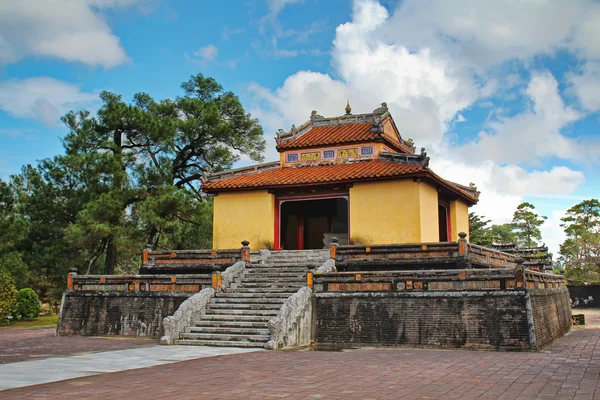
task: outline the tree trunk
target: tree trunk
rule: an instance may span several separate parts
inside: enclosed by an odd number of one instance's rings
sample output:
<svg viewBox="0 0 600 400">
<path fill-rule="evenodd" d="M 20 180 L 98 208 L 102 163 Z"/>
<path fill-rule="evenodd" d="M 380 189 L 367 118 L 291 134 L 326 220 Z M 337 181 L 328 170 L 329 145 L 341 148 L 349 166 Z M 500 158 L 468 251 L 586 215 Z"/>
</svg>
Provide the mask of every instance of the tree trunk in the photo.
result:
<svg viewBox="0 0 600 400">
<path fill-rule="evenodd" d="M 114 242 L 114 235 L 110 235 L 107 240 L 106 249 L 106 255 L 104 273 L 106 275 L 113 275 L 115 267 L 117 256 L 117 248 Z"/>
<path fill-rule="evenodd" d="M 148 245 L 152 247 L 151 248 L 152 250 L 156 250 L 160 236 L 160 232 L 159 231 L 156 227 L 152 227 L 148 236 Z"/>
<path fill-rule="evenodd" d="M 113 134 L 113 145 L 114 143 L 113 153 L 119 168 L 113 175 L 114 192 L 121 194 L 123 187 L 123 174 L 125 170 L 125 166 L 123 165 L 122 150 L 122 132 L 118 128 Z M 115 241 L 115 234 L 110 234 L 106 240 L 106 249 L 105 266 L 104 271 L 106 275 L 110 275 L 114 274 L 115 265 L 117 260 L 117 249 Z M 121 222 L 122 215 L 112 216 L 111 226 L 117 227 Z"/>
</svg>

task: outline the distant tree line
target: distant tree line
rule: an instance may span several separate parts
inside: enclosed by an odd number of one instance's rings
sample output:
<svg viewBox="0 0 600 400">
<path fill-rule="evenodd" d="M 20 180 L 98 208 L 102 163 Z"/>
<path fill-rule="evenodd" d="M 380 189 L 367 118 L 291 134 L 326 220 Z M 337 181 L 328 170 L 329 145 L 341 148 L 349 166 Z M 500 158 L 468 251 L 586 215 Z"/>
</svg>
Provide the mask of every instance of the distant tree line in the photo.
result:
<svg viewBox="0 0 600 400">
<path fill-rule="evenodd" d="M 563 272 L 569 281 L 576 283 L 595 282 L 600 282 L 600 201 L 596 199 L 590 199 L 577 204 L 570 208 L 561 220 L 566 237 L 564 243 L 560 245 L 559 256 L 555 262 L 554 269 Z M 489 225 L 491 221 L 474 213 L 469 213 L 470 225 L 470 242 L 484 246 L 489 247 L 494 243 L 514 243 L 519 247 L 538 247 L 542 239 L 540 228 L 547 218 L 536 213 L 535 208 L 531 203 L 526 202 L 519 205 L 514 213 L 512 222 L 498 225 Z"/>
<path fill-rule="evenodd" d="M 21 172 L 0 183 L 0 271 L 9 275 L 18 288 L 30 286 L 45 299 L 58 297 L 64 289 L 67 271 L 74 266 L 80 273 L 93 274 L 133 273 L 138 271 L 141 252 L 146 244 L 154 248 L 173 249 L 210 248 L 212 244 L 212 202 L 201 193 L 201 181 L 205 174 L 230 168 L 243 155 L 252 160 L 261 161 L 265 145 L 262 127 L 243 108 L 237 96 L 223 89 L 215 80 L 199 74 L 182 84 L 183 94 L 175 99 L 156 101 L 147 94 L 137 93 L 129 104 L 121 96 L 107 92 L 100 93 L 102 104 L 95 117 L 87 111 L 69 112 L 62 119 L 68 131 L 63 140 L 64 153 L 22 168 Z"/>
</svg>

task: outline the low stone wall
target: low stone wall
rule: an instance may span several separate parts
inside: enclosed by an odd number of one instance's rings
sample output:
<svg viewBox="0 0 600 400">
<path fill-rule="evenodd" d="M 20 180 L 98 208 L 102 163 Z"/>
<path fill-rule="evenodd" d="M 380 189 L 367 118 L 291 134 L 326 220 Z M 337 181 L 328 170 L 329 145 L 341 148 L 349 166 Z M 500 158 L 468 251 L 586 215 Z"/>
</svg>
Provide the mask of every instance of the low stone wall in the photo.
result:
<svg viewBox="0 0 600 400">
<path fill-rule="evenodd" d="M 572 312 L 570 304 L 569 293 L 566 287 L 560 288 L 538 289 L 528 289 L 528 294 L 530 299 L 532 316 L 535 332 L 535 346 L 538 350 L 546 347 L 565 334 L 572 328 Z"/>
<path fill-rule="evenodd" d="M 162 333 L 162 319 L 173 314 L 186 299 L 194 294 L 187 292 L 137 292 L 67 291 L 63 296 L 61 315 L 57 330 L 58 336 L 70 336 L 74 335 L 91 336 L 119 336 L 160 337 Z"/>
<path fill-rule="evenodd" d="M 516 292 L 502 291 L 494 293 L 478 291 L 469 293 L 453 292 L 408 293 L 322 293 L 316 295 L 316 311 L 315 342 L 317 346 L 322 348 L 364 346 L 376 345 L 381 346 L 397 346 L 401 345 L 431 347 L 455 347 L 498 350 L 521 350 L 529 348 L 529 330 L 527 318 L 525 293 L 521 291 Z"/>
<path fill-rule="evenodd" d="M 336 246 L 335 255 L 336 266 L 339 271 L 378 271 L 417 270 L 479 268 L 513 268 L 517 266 L 516 256 L 469 243 L 463 238 L 467 235 L 462 233 L 461 239 L 456 242 L 373 245 Z"/>
<path fill-rule="evenodd" d="M 238 249 L 230 249 L 228 250 L 184 250 L 162 251 L 152 251 L 144 250 L 142 257 L 142 265 L 140 269 L 140 274 L 198 274 L 211 273 L 217 270 L 223 270 L 236 262 L 241 260 L 241 251 Z"/>
<path fill-rule="evenodd" d="M 167 316 L 173 315 L 183 302 L 204 288 L 211 286 L 211 275 L 205 274 L 175 275 L 123 275 L 119 276 L 79 275 L 73 273 L 68 276 L 68 288 L 63 297 L 59 322 L 57 328 L 57 335 L 64 336 L 76 335 L 89 336 L 138 336 L 161 337 L 163 320 Z"/>
<path fill-rule="evenodd" d="M 445 347 L 498 350 L 516 350 L 541 349 L 568 332 L 571 326 L 571 312 L 564 277 L 533 273 L 517 268 L 505 269 L 372 272 L 315 274 L 313 280 L 315 296 L 315 326 L 314 343 L 317 348 L 333 348 L 371 346 L 398 346 Z"/>
</svg>

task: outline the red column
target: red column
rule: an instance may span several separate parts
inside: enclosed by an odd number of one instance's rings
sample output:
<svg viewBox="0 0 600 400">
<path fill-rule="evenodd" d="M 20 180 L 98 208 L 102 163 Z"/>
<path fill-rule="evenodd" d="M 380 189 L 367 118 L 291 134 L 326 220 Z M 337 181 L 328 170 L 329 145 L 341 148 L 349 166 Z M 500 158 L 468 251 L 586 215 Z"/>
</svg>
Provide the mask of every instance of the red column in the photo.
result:
<svg viewBox="0 0 600 400">
<path fill-rule="evenodd" d="M 297 249 L 299 250 L 303 250 L 304 248 L 304 224 L 305 220 L 304 216 L 298 216 L 297 219 Z"/>
</svg>

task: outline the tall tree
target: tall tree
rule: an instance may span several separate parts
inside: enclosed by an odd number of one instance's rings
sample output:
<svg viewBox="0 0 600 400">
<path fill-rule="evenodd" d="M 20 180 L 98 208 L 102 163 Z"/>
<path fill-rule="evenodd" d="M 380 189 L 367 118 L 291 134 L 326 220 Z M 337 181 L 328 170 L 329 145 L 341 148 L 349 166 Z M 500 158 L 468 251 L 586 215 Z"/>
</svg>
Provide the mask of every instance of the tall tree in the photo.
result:
<svg viewBox="0 0 600 400">
<path fill-rule="evenodd" d="M 492 221 L 486 220 L 484 216 L 480 216 L 472 212 L 469 215 L 469 239 L 471 243 L 487 247 L 491 247 L 493 242 L 491 228 L 487 225 Z"/>
<path fill-rule="evenodd" d="M 152 247 L 159 246 L 162 234 L 172 230 L 175 222 L 195 225 L 201 230 L 199 220 L 206 221 L 202 214 L 209 209 L 196 204 L 204 200 L 199 188 L 205 173 L 229 168 L 243 154 L 254 160 L 261 160 L 265 145 L 262 129 L 256 120 L 245 112 L 237 96 L 224 90 L 215 80 L 198 74 L 183 84 L 184 95 L 175 100 L 155 101 L 145 93 L 136 94 L 131 104 L 125 103 L 120 96 L 106 92 L 101 93 L 103 104 L 94 118 L 87 112 L 69 113 L 63 119 L 70 132 L 64 139 L 66 154 L 61 162 L 80 173 L 82 178 L 93 177 L 91 181 L 84 181 L 90 193 L 90 199 L 77 215 L 76 223 L 69 227 L 68 238 L 88 248 L 92 260 L 100 254 L 104 257 L 104 273 L 112 274 L 119 260 L 118 249 L 132 240 L 142 246 L 143 234 Z"/>
<path fill-rule="evenodd" d="M 23 247 L 29 228 L 29 224 L 20 211 L 20 206 L 17 195 L 9 184 L 0 180 L 0 273 L 6 273 L 18 286 L 22 287 L 28 276 L 28 269 L 23 258 Z"/>
<path fill-rule="evenodd" d="M 165 249 L 208 248 L 212 247 L 212 201 L 201 193 L 202 178 L 208 173 L 230 168 L 242 155 L 260 162 L 265 146 L 262 128 L 243 108 L 239 100 L 233 93 L 226 91 L 213 79 L 198 74 L 182 84 L 182 95 L 174 100 L 156 101 L 145 93 L 136 94 L 131 102 L 126 102 L 118 95 L 106 91 L 101 94 L 102 105 L 95 116 L 86 111 L 70 112 L 62 118 L 68 131 L 63 140 L 64 153 L 42 161 L 36 166 L 26 166 L 8 182 L 0 182 L 0 271 L 8 271 L 19 287 L 32 286 L 44 299 L 55 296 L 63 290 L 68 269 L 75 266 L 83 273 L 138 272 L 140 255 L 145 243 Z"/>
<path fill-rule="evenodd" d="M 522 247 L 533 247 L 538 245 L 538 241 L 541 241 L 542 237 L 540 227 L 548 217 L 542 216 L 535 212 L 535 208 L 531 203 L 523 202 L 517 208 L 513 216 L 513 228 L 515 232 L 518 245 Z"/>
<path fill-rule="evenodd" d="M 505 223 L 507 224 L 502 224 L 492 225 L 490 229 L 493 243 L 503 244 L 516 243 L 516 235 L 513 229 L 513 225 L 509 223 Z"/>
<path fill-rule="evenodd" d="M 560 246 L 560 260 L 565 269 L 565 274 L 569 280 L 584 282 L 596 282 L 600 281 L 600 201 L 597 199 L 590 199 L 577 204 L 569 209 L 566 214 L 561 220 L 567 238 L 564 243 Z"/>
</svg>

